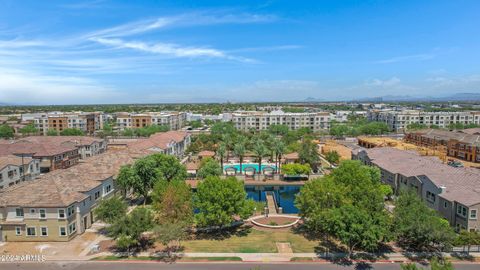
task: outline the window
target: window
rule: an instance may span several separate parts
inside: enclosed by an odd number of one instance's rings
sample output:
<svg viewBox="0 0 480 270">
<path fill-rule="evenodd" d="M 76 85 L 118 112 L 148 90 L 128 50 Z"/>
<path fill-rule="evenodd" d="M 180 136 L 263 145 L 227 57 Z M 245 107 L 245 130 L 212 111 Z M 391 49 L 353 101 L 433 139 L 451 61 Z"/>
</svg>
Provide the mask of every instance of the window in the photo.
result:
<svg viewBox="0 0 480 270">
<path fill-rule="evenodd" d="M 40 219 L 46 219 L 46 210 L 44 209 L 40 209 L 39 211 L 39 215 Z"/>
<path fill-rule="evenodd" d="M 68 231 L 69 235 L 74 233 L 75 231 L 76 233 L 76 223 L 74 222 L 68 225 Z"/>
<path fill-rule="evenodd" d="M 74 214 L 74 206 L 71 206 L 67 208 L 67 216 L 69 217 Z"/>
<path fill-rule="evenodd" d="M 98 192 L 95 192 L 94 197 L 96 201 L 100 196 L 100 191 L 96 191 Z"/>
<path fill-rule="evenodd" d="M 444 204 L 444 208 L 447 208 L 448 206 L 448 202 L 445 201 Z"/>
<path fill-rule="evenodd" d="M 27 227 L 27 236 L 36 236 L 36 228 L 34 227 Z"/>
<path fill-rule="evenodd" d="M 459 216 L 466 217 L 467 215 L 467 211 L 466 207 L 462 206 L 463 205 L 458 205 L 457 208 L 457 213 Z"/>
<path fill-rule="evenodd" d="M 59 236 L 67 236 L 66 227 L 62 226 L 60 227 L 59 228 Z"/>
<path fill-rule="evenodd" d="M 476 209 L 472 209 L 471 211 L 470 209 L 470 219 L 477 219 L 477 211 Z"/>
<path fill-rule="evenodd" d="M 111 192 L 111 185 L 107 185 L 105 188 L 105 194 L 107 194 Z"/>
<path fill-rule="evenodd" d="M 64 219 L 65 217 L 65 210 L 63 209 L 58 209 L 58 218 L 60 219 Z"/>
<path fill-rule="evenodd" d="M 41 236 L 48 236 L 48 228 L 46 227 L 40 227 Z"/>
<path fill-rule="evenodd" d="M 426 199 L 431 202 L 433 202 L 431 203 L 435 202 L 435 194 L 429 191 L 427 191 L 426 194 Z"/>
<path fill-rule="evenodd" d="M 19 217 L 24 217 L 24 212 L 22 208 L 17 208 L 16 211 L 16 216 Z"/>
<path fill-rule="evenodd" d="M 22 234 L 21 227 L 15 227 L 15 232 L 16 236 L 20 236 Z"/>
</svg>

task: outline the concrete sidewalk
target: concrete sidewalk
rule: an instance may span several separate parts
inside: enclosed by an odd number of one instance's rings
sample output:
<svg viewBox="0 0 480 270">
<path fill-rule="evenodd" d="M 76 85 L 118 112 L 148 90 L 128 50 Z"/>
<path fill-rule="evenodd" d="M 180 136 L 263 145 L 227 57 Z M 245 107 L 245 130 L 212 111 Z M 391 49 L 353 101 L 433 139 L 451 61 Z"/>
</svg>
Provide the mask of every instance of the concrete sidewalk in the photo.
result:
<svg viewBox="0 0 480 270">
<path fill-rule="evenodd" d="M 346 258 L 346 254 L 339 253 L 324 255 L 326 254 L 306 253 L 173 253 L 172 256 L 187 258 L 190 257 L 239 257 L 245 262 L 289 262 L 293 258 L 309 258 L 315 261 L 331 261 L 334 259 L 339 259 Z M 423 258 L 430 254 L 414 254 L 408 257 L 401 253 L 390 253 L 386 254 L 376 254 L 374 259 L 354 259 L 354 261 L 390 262 L 407 262 L 411 260 L 411 258 Z M 122 255 L 109 252 L 104 252 L 93 255 L 77 256 L 47 256 L 46 261 L 84 261 L 93 259 L 97 257 L 118 255 Z M 157 257 L 159 258 L 166 257 L 166 253 L 157 253 L 141 252 L 136 254 L 136 257 Z M 473 258 L 480 258 L 480 253 L 477 252 L 468 254 Z M 446 258 L 452 258 L 451 253 L 441 253 Z M 369 255 L 374 256 L 374 253 Z"/>
</svg>

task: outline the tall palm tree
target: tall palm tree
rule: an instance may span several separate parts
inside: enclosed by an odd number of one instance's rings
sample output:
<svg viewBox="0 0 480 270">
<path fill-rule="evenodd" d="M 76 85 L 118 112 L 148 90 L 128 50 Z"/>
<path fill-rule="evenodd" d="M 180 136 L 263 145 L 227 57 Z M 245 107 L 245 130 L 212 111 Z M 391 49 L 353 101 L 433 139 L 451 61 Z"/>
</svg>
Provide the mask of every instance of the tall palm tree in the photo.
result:
<svg viewBox="0 0 480 270">
<path fill-rule="evenodd" d="M 220 143 L 218 148 L 217 150 L 217 154 L 220 159 L 220 161 L 222 169 L 223 171 L 223 164 L 225 163 L 223 163 L 226 152 L 227 151 L 225 143 L 221 142 L 223 143 Z"/>
<path fill-rule="evenodd" d="M 225 144 L 226 152 L 226 158 L 228 161 L 229 157 L 229 153 L 232 149 L 233 145 L 232 147 L 233 142 L 232 137 L 230 134 L 226 133 L 227 134 L 223 134 L 222 137 L 221 141 Z"/>
<path fill-rule="evenodd" d="M 258 174 L 262 173 L 261 172 L 262 158 L 268 155 L 268 150 L 263 141 L 261 140 L 256 140 L 253 146 L 253 152 L 254 152 L 258 162 Z"/>
<path fill-rule="evenodd" d="M 276 172 L 279 173 L 281 158 L 283 155 L 286 149 L 285 144 L 280 139 L 276 139 L 274 142 L 273 147 L 275 154 L 275 160 L 276 168 Z"/>
<path fill-rule="evenodd" d="M 243 159 L 245 155 L 246 151 L 245 144 L 242 142 L 238 142 L 234 147 L 234 154 L 238 157 L 239 157 L 240 172 L 242 175 L 242 167 Z"/>
</svg>

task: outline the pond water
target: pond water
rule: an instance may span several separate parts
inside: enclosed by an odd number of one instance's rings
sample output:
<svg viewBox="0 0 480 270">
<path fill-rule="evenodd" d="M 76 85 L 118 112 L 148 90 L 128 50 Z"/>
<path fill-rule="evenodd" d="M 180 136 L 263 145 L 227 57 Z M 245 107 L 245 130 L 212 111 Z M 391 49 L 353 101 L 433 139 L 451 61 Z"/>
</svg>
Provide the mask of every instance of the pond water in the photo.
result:
<svg viewBox="0 0 480 270">
<path fill-rule="evenodd" d="M 296 194 L 298 194 L 300 190 L 300 186 L 282 186 L 275 188 L 272 186 L 267 186 L 263 187 L 263 190 L 259 190 L 254 187 L 256 186 L 244 186 L 247 193 L 248 198 L 252 199 L 256 201 L 260 201 L 265 202 L 266 198 L 265 191 L 272 191 L 275 193 L 275 197 L 279 206 L 283 208 L 283 213 L 288 214 L 296 214 L 300 211 L 295 207 L 294 202 Z"/>
</svg>

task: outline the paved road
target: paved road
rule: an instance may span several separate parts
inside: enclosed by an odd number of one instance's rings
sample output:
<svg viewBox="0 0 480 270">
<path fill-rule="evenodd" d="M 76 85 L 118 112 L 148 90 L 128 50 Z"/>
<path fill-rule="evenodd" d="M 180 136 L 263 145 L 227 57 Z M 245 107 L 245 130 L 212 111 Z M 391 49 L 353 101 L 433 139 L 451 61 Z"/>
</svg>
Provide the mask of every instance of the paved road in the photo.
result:
<svg viewBox="0 0 480 270">
<path fill-rule="evenodd" d="M 59 269 L 66 270 L 138 270 L 138 269 L 145 270 L 351 270 L 375 269 L 380 270 L 396 270 L 400 269 L 399 264 L 384 264 L 362 265 L 343 266 L 331 264 L 322 264 L 310 263 L 306 264 L 298 263 L 270 264 L 238 263 L 183 263 L 169 264 L 153 262 L 77 262 L 70 263 L 53 262 L 45 263 L 28 263 L 22 264 L 0 263 L 0 269 L 5 270 L 55 270 Z M 479 269 L 480 265 L 476 264 L 455 264 L 455 270 L 470 270 Z"/>
</svg>

